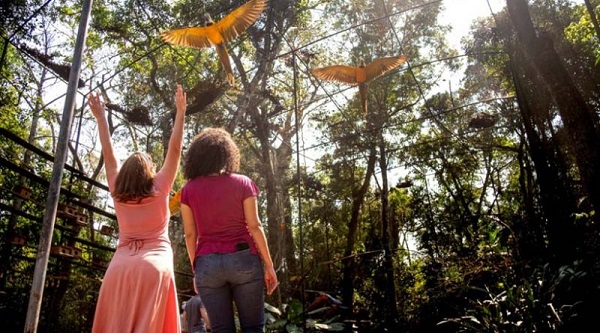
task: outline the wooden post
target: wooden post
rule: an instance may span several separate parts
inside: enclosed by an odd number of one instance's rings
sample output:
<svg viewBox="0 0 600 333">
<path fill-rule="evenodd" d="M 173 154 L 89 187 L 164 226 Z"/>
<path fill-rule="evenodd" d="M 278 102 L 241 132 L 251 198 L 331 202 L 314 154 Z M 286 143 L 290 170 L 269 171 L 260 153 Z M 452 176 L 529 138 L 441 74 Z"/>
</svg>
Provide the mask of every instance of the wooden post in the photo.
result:
<svg viewBox="0 0 600 333">
<path fill-rule="evenodd" d="M 68 152 L 68 143 L 71 131 L 74 107 L 80 73 L 83 51 L 87 33 L 93 0 L 84 0 L 83 3 L 78 33 L 75 45 L 74 54 L 64 106 L 56 153 L 54 160 L 53 168 L 48 190 L 48 196 L 46 202 L 41 234 L 36 258 L 36 262 L 24 329 L 24 333 L 35 333 L 37 330 L 49 256 L 61 185 L 62 178 Z"/>
</svg>

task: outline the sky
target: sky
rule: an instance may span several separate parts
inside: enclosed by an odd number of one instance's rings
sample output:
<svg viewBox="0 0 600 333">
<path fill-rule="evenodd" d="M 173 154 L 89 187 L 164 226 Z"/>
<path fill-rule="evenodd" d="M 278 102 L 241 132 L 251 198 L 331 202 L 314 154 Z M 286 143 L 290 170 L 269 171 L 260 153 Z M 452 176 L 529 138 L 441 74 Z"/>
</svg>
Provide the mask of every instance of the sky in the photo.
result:
<svg viewBox="0 0 600 333">
<path fill-rule="evenodd" d="M 462 49 L 460 44 L 461 38 L 465 37 L 469 32 L 473 21 L 481 17 L 486 17 L 499 12 L 506 6 L 506 0 L 443 0 L 442 5 L 444 9 L 438 20 L 441 25 L 450 25 L 451 31 L 447 37 L 449 45 L 457 50 L 460 55 Z M 430 93 L 438 93 L 442 90 L 449 90 L 456 91 L 461 85 L 462 75 L 464 68 L 454 72 L 448 72 L 444 73 L 440 82 L 438 82 L 438 89 L 434 88 Z M 464 62 L 464 58 L 459 60 Z"/>
<path fill-rule="evenodd" d="M 479 17 L 488 16 L 493 13 L 497 13 L 503 9 L 506 5 L 506 0 L 443 0 L 443 5 L 445 8 L 444 14 L 440 17 L 440 23 L 452 25 L 453 31 L 451 38 L 452 45 L 458 48 L 460 39 L 462 36 L 466 35 L 473 20 Z M 583 3 L 583 0 L 571 0 L 572 3 Z"/>
<path fill-rule="evenodd" d="M 459 48 L 460 39 L 468 33 L 471 23 L 479 17 L 488 16 L 491 14 L 490 5 L 494 14 L 498 12 L 506 5 L 506 0 L 442 0 L 445 10 L 440 18 L 440 23 L 452 26 L 452 32 L 450 36 L 450 42 L 454 47 Z"/>
</svg>

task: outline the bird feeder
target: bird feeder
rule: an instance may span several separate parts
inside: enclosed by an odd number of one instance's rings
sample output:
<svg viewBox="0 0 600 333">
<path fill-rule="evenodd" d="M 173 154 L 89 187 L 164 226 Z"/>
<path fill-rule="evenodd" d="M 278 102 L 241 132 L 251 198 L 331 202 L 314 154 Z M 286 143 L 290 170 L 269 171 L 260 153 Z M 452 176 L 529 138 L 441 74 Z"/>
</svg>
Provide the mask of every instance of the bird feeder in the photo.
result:
<svg viewBox="0 0 600 333">
<path fill-rule="evenodd" d="M 399 181 L 397 185 L 394 187 L 399 188 L 407 188 L 412 186 L 413 184 L 414 183 L 410 180 L 407 180 L 403 181 Z"/>
<path fill-rule="evenodd" d="M 32 191 L 28 188 L 24 186 L 20 185 L 17 185 L 14 190 L 16 194 L 25 199 L 30 199 Z"/>
<path fill-rule="evenodd" d="M 57 217 L 63 218 L 67 222 L 73 225 L 80 226 L 87 226 L 88 224 L 87 219 L 88 221 L 88 216 L 78 211 L 75 207 L 63 204 L 59 204 L 57 212 Z"/>
<path fill-rule="evenodd" d="M 76 225 L 83 226 L 87 226 L 88 224 L 87 219 L 88 221 L 88 217 L 86 214 L 80 213 L 78 212 L 75 216 L 74 218 L 67 220 Z"/>
<path fill-rule="evenodd" d="M 103 225 L 100 230 L 100 233 L 104 235 L 111 236 L 113 235 L 114 231 L 114 227 L 112 227 L 107 225 Z"/>
<path fill-rule="evenodd" d="M 81 249 L 74 247 L 62 245 L 55 245 L 51 247 L 51 249 L 50 253 L 56 256 L 69 259 L 77 259 L 81 258 L 82 253 Z"/>
<path fill-rule="evenodd" d="M 76 208 L 75 207 L 64 204 L 59 204 L 58 207 L 57 212 L 57 216 L 63 218 L 76 218 L 76 217 L 78 213 Z"/>
<path fill-rule="evenodd" d="M 93 256 L 92 261 L 93 266 L 100 268 L 107 268 L 109 263 L 106 259 L 97 256 Z"/>
<path fill-rule="evenodd" d="M 485 112 L 478 112 L 473 115 L 469 123 L 469 126 L 473 128 L 479 128 L 479 129 L 492 127 L 497 121 L 496 117 L 495 116 Z"/>
<path fill-rule="evenodd" d="M 7 241 L 12 244 L 15 245 L 24 246 L 27 240 L 27 239 L 25 236 L 13 233 L 11 233 L 11 234 L 7 236 Z"/>
</svg>

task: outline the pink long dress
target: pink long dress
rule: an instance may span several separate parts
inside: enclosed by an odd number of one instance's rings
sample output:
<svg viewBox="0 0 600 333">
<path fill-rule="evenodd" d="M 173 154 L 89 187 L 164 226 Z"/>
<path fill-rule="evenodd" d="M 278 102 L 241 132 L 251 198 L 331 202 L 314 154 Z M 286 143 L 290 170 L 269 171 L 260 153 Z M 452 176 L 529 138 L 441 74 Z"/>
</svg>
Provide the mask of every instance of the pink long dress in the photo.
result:
<svg viewBox="0 0 600 333">
<path fill-rule="evenodd" d="M 167 172 L 158 172 L 154 180 L 155 196 L 146 198 L 140 203 L 123 203 L 115 200 L 115 209 L 119 226 L 119 239 L 117 249 L 104 276 L 97 303 L 92 333 L 180 333 L 179 315 L 173 264 L 173 254 L 168 234 L 168 225 L 170 214 L 168 206 L 168 200 L 174 176 Z M 108 179 L 109 187 L 114 190 L 114 176 Z"/>
</svg>

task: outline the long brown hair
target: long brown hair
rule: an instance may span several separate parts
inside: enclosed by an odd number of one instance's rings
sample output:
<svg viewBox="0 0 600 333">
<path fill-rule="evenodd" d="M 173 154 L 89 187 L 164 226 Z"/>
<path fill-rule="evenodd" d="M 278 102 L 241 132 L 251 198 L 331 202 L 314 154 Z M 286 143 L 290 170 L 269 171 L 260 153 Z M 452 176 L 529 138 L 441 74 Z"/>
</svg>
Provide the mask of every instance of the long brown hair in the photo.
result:
<svg viewBox="0 0 600 333">
<path fill-rule="evenodd" d="M 233 173 L 239 171 L 240 156 L 239 149 L 231 137 L 230 133 L 222 128 L 206 128 L 195 137 L 184 158 L 183 174 L 185 178 L 189 180 L 201 176 L 205 176 L 217 173 Z"/>
<path fill-rule="evenodd" d="M 116 187 L 113 195 L 116 200 L 121 202 L 130 201 L 141 201 L 142 199 L 153 195 L 153 181 L 155 174 L 154 167 L 151 158 L 148 154 L 141 152 L 134 152 L 124 163 L 117 175 L 115 183 Z"/>
</svg>

